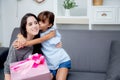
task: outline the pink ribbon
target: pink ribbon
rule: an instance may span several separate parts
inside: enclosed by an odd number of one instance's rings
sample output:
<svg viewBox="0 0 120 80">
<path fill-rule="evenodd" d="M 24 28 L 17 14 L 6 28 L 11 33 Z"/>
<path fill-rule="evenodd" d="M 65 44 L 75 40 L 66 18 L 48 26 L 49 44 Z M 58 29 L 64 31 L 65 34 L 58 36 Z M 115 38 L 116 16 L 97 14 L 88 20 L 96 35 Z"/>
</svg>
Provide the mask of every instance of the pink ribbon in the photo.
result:
<svg viewBox="0 0 120 80">
<path fill-rule="evenodd" d="M 16 65 L 9 67 L 13 70 L 16 71 L 24 64 L 29 61 L 32 61 L 33 62 L 32 67 L 33 68 L 35 68 L 42 64 L 44 64 L 45 60 L 44 56 L 40 54 L 36 53 L 36 54 L 31 55 L 26 59 L 22 61 L 21 60 L 18 64 L 14 64 Z M 31 66 L 31 64 L 28 64 L 25 66 L 30 68 Z"/>
<path fill-rule="evenodd" d="M 31 55 L 29 56 L 28 60 L 33 60 L 34 62 L 35 63 L 31 66 L 34 68 L 36 68 L 38 65 L 43 64 L 44 64 L 45 60 L 44 56 L 40 54 L 35 53 L 37 54 Z"/>
</svg>

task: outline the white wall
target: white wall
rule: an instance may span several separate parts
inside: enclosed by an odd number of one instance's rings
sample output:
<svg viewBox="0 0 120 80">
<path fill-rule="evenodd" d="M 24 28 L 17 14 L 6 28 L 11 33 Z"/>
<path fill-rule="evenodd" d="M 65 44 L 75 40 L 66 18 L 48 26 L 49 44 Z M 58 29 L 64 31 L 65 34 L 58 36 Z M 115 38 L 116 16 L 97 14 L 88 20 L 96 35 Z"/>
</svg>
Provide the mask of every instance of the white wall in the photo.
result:
<svg viewBox="0 0 120 80">
<path fill-rule="evenodd" d="M 21 18 L 25 13 L 29 12 L 33 13 L 37 15 L 40 12 L 44 10 L 49 10 L 54 12 L 54 5 L 57 5 L 53 3 L 55 2 L 52 2 L 55 0 L 45 0 L 45 2 L 44 2 L 40 4 L 39 4 L 35 2 L 33 1 L 35 0 L 0 0 L 0 13 L 1 11 L 0 18 L 0 42 L 2 42 L 2 46 L 7 47 L 9 46 L 9 43 L 12 31 L 14 28 L 15 27 L 19 27 L 19 25 Z M 61 25 L 63 24 L 57 26 L 61 26 L 58 28 L 67 29 L 88 29 L 88 25 Z M 119 24 L 118 26 L 108 26 L 102 25 L 104 26 L 96 26 L 94 27 L 93 25 L 93 29 L 98 30 L 120 30 Z"/>
<path fill-rule="evenodd" d="M 2 30 L 3 32 L 2 27 L 2 21 L 1 17 L 2 15 L 1 14 L 2 10 L 1 6 L 2 8 L 1 4 L 1 0 L 0 1 L 0 47 L 3 40 L 2 39 L 3 35 L 2 37 Z"/>
<path fill-rule="evenodd" d="M 53 9 L 54 11 L 54 7 L 53 4 L 54 6 L 53 1 L 49 0 L 46 0 L 42 3 L 41 4 L 37 3 L 33 0 L 18 0 L 18 19 L 20 23 L 20 21 L 22 16 L 27 13 L 33 13 L 37 15 L 42 11 L 45 10 L 53 11 L 54 13 Z"/>
<path fill-rule="evenodd" d="M 22 16 L 28 12 L 31 12 L 37 14 L 41 11 L 45 10 L 49 10 L 52 11 L 54 10 L 53 7 L 54 9 L 53 5 L 53 1 L 49 0 L 47 0 L 44 2 L 40 4 L 39 4 L 35 2 L 33 1 L 35 0 L 0 0 L 1 1 L 0 4 L 2 6 L 0 10 L 2 10 L 1 17 L 2 21 L 0 22 L 2 22 L 2 26 L 0 30 L 0 34 L 2 34 L 2 36 L 0 36 L 1 37 L 0 39 L 0 43 L 2 40 L 2 46 L 7 47 L 9 46 L 9 43 L 12 31 L 14 28 L 15 27 L 19 27 L 20 20 Z M 1 23 L 0 25 L 1 26 Z"/>
<path fill-rule="evenodd" d="M 1 0 L 2 12 L 2 17 L 1 15 L 2 19 L 2 28 L 3 32 L 2 35 L 3 33 L 2 37 L 3 39 L 2 46 L 9 46 L 10 36 L 11 38 L 11 33 L 14 27 L 18 25 L 15 24 L 17 23 L 16 12 L 16 1 L 18 0 Z"/>
</svg>

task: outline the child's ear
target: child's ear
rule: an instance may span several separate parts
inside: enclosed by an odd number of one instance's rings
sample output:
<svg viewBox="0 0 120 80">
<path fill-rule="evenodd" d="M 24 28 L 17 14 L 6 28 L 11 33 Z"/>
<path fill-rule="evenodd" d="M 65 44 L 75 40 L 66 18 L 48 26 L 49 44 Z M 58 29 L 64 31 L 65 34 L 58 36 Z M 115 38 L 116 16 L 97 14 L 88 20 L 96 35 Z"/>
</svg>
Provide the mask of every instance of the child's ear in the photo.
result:
<svg viewBox="0 0 120 80">
<path fill-rule="evenodd" d="M 53 26 L 51 25 L 53 24 L 49 24 L 49 27 Z"/>
</svg>

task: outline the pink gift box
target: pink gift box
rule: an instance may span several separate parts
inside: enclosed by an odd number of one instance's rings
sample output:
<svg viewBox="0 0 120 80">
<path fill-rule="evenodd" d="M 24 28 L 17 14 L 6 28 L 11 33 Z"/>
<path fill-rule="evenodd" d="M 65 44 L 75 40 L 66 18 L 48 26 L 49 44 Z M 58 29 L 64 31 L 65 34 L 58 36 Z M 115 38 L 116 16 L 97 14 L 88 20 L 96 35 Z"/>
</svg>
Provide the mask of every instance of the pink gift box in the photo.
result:
<svg viewBox="0 0 120 80">
<path fill-rule="evenodd" d="M 50 76 L 50 72 L 47 65 L 45 60 L 43 56 L 39 54 L 35 54 L 31 56 L 25 60 L 13 63 L 10 64 L 11 79 L 12 80 L 51 80 Z"/>
</svg>

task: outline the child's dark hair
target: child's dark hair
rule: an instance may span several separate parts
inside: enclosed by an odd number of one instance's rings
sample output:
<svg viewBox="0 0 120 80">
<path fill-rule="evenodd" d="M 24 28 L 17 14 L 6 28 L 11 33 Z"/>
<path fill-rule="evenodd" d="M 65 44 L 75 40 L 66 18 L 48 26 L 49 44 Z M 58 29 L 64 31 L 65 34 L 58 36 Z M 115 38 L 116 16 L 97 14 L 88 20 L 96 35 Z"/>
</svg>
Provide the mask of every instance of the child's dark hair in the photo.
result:
<svg viewBox="0 0 120 80">
<path fill-rule="evenodd" d="M 42 43 L 33 45 L 33 54 L 38 53 L 39 54 L 43 54 L 42 49 L 41 51 L 42 45 L 40 44 Z M 34 38 L 34 39 L 39 38 L 40 38 L 40 37 L 39 33 L 40 35 L 40 31 Z"/>
<path fill-rule="evenodd" d="M 54 20 L 55 16 L 53 12 L 48 11 L 45 11 L 41 12 L 38 16 L 38 20 L 44 22 L 48 19 L 50 25 L 51 23 L 53 27 L 54 23 Z"/>
</svg>

